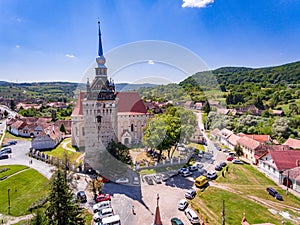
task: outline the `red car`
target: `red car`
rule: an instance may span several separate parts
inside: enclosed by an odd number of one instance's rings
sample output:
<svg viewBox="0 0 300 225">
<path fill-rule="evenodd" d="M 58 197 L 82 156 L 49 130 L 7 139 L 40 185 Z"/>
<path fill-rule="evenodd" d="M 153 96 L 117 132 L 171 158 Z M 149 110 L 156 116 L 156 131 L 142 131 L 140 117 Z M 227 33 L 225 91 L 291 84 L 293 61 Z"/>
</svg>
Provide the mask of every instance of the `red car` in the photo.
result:
<svg viewBox="0 0 300 225">
<path fill-rule="evenodd" d="M 107 183 L 111 181 L 107 178 L 103 176 L 100 176 L 100 180 L 101 179 L 103 183 Z"/>
<path fill-rule="evenodd" d="M 231 156 L 230 155 L 227 159 L 227 161 L 232 161 L 234 158 Z"/>
<path fill-rule="evenodd" d="M 111 196 L 108 194 L 100 194 L 102 195 L 98 195 L 96 199 L 97 204 L 99 202 L 106 201 L 110 201 L 111 200 Z"/>
</svg>

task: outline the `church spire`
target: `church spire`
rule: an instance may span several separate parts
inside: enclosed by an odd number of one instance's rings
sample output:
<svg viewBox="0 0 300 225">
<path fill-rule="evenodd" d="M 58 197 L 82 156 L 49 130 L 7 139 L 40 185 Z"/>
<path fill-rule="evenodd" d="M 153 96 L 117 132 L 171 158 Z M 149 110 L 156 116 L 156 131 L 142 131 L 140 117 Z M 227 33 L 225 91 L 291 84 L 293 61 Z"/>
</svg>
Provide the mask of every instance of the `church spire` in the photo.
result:
<svg viewBox="0 0 300 225">
<path fill-rule="evenodd" d="M 101 37 L 100 22 L 101 21 L 98 21 L 98 25 L 99 35 L 98 33 L 99 37 L 99 41 L 98 52 L 98 56 L 103 56 L 103 51 Z"/>
<path fill-rule="evenodd" d="M 157 203 L 156 210 L 155 214 L 154 225 L 162 225 L 161 216 L 160 217 L 159 202 L 159 194 L 157 194 Z"/>
</svg>

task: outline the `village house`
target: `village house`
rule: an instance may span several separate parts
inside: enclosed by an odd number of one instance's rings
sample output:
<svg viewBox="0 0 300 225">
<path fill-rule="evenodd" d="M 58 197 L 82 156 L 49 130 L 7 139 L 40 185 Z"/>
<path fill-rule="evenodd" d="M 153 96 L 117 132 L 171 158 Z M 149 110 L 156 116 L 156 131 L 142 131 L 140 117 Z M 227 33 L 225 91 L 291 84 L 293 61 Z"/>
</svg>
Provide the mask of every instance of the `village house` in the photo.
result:
<svg viewBox="0 0 300 225">
<path fill-rule="evenodd" d="M 247 159 L 251 161 L 253 164 L 257 164 L 257 161 L 255 157 L 255 153 L 259 148 L 261 144 L 260 143 L 260 142 L 246 136 L 244 136 L 237 140 L 237 145 L 238 143 L 241 147 L 243 152 L 243 156 Z"/>
<path fill-rule="evenodd" d="M 284 144 L 284 145 L 288 145 L 290 148 L 291 149 L 300 149 L 300 140 L 295 139 L 291 138 L 288 138 Z"/>
<path fill-rule="evenodd" d="M 296 191 L 300 193 L 300 168 L 298 163 L 295 168 L 289 169 L 284 171 L 282 177 L 283 175 L 283 181 L 282 179 L 283 184 Z"/>
<path fill-rule="evenodd" d="M 276 146 L 278 147 L 273 146 L 272 148 L 268 149 L 268 151 L 259 157 L 259 170 L 276 182 L 283 184 L 288 184 L 290 187 L 292 182 L 291 180 L 287 180 L 288 178 L 282 173 L 286 170 L 292 169 L 296 167 L 299 167 L 300 157 L 300 151 L 290 150 L 289 150 L 288 146 Z"/>
<path fill-rule="evenodd" d="M 7 123 L 7 128 L 9 132 L 16 136 L 26 137 L 29 138 L 33 138 L 31 142 L 32 148 L 39 150 L 46 149 L 53 149 L 62 141 L 65 136 L 66 135 L 59 130 L 62 123 L 64 124 L 67 134 L 71 132 L 71 121 L 65 121 L 59 120 L 55 122 L 51 122 L 51 118 L 47 118 L 25 117 L 17 117 L 10 119 Z"/>
</svg>

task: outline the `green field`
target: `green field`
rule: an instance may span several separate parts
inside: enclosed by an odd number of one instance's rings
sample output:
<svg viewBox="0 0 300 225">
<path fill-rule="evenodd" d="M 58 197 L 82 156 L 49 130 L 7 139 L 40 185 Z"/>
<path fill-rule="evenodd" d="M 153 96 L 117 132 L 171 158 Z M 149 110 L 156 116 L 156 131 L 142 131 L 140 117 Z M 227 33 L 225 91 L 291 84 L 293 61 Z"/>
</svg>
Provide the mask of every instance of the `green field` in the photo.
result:
<svg viewBox="0 0 300 225">
<path fill-rule="evenodd" d="M 30 168 L 31 169 L 23 170 L 27 167 L 16 165 L 10 165 L 8 166 L 1 166 L 1 168 L 10 168 L 8 171 L 4 172 L 11 176 L 4 180 L 0 181 L 0 203 L 0 213 L 6 215 L 8 214 L 8 189 L 10 189 L 10 206 L 11 204 L 10 213 L 13 216 L 19 216 L 23 215 L 30 214 L 30 211 L 28 211 L 30 205 L 38 199 L 47 195 L 48 191 L 47 185 L 48 181 L 46 178 L 36 171 Z M 0 172 L 1 176 L 4 175 Z M 16 174 L 16 172 L 20 172 Z M 14 171 L 14 173 L 11 172 Z"/>
<path fill-rule="evenodd" d="M 208 220 L 209 224 L 221 224 L 222 201 L 225 200 L 225 206 L 226 224 L 240 224 L 244 212 L 246 212 L 248 222 L 251 224 L 267 222 L 277 224 L 281 224 L 282 216 L 277 213 L 281 212 L 289 212 L 291 217 L 295 219 L 300 216 L 300 200 L 291 194 L 285 196 L 285 191 L 279 188 L 276 184 L 250 165 L 239 165 L 229 164 L 229 171 L 225 173 L 225 179 L 220 174 L 217 180 L 212 183 L 204 192 L 198 192 L 197 196 L 191 203 L 193 208 L 202 216 Z M 283 202 L 276 200 L 265 191 L 266 187 L 273 187 L 282 195 L 284 200 Z M 290 220 L 285 220 L 285 224 L 298 224 Z M 276 210 L 277 214 L 273 214 L 268 210 L 271 209 Z"/>
</svg>

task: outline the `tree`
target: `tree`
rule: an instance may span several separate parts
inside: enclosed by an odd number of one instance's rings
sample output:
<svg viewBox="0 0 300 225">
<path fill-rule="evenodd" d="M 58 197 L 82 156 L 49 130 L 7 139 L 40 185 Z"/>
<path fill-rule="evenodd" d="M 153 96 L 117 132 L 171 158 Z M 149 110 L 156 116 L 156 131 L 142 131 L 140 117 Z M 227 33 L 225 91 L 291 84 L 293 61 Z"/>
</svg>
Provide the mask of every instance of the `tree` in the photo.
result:
<svg viewBox="0 0 300 225">
<path fill-rule="evenodd" d="M 51 121 L 55 122 L 57 119 L 57 113 L 55 109 L 54 109 L 52 110 L 51 111 Z"/>
<path fill-rule="evenodd" d="M 47 218 L 45 216 L 44 211 L 40 210 L 42 209 L 37 209 L 35 213 L 30 222 L 31 225 L 43 225 L 48 223 Z"/>
<path fill-rule="evenodd" d="M 10 109 L 13 110 L 15 109 L 15 103 L 13 99 L 11 99 L 10 102 Z"/>
<path fill-rule="evenodd" d="M 49 195 L 49 199 L 48 206 L 46 209 L 46 216 L 48 220 L 48 224 L 59 225 L 69 225 L 84 224 L 83 213 L 82 209 L 78 204 L 78 203 L 73 201 L 73 195 L 70 187 L 68 183 L 68 175 L 67 170 L 63 170 L 62 168 L 58 168 L 54 173 L 50 181 L 50 187 L 51 191 Z"/>
<path fill-rule="evenodd" d="M 208 114 L 211 110 L 210 104 L 209 103 L 207 99 L 206 99 L 205 103 L 203 107 L 203 111 Z"/>
<path fill-rule="evenodd" d="M 118 160 L 126 164 L 131 165 L 133 164 L 132 159 L 130 154 L 129 149 L 128 147 L 120 143 L 121 142 L 116 143 L 116 142 L 112 140 L 108 145 L 107 147 L 107 151 Z"/>
<path fill-rule="evenodd" d="M 163 149 L 168 151 L 168 156 L 169 158 L 173 146 L 173 153 L 177 147 L 179 142 L 184 142 L 189 140 L 193 133 L 197 124 L 196 116 L 192 112 L 181 107 L 169 107 L 164 114 L 157 115 L 147 122 L 146 127 L 145 126 L 143 141 L 144 145 L 150 147 L 151 149 L 155 148 L 159 150 L 158 161 L 160 161 Z"/>
<path fill-rule="evenodd" d="M 66 133 L 66 129 L 63 123 L 62 122 L 59 129 L 62 133 Z"/>
<path fill-rule="evenodd" d="M 235 144 L 234 150 L 239 158 L 241 156 L 243 155 L 243 151 L 240 145 L 238 143 L 236 146 Z"/>
</svg>

